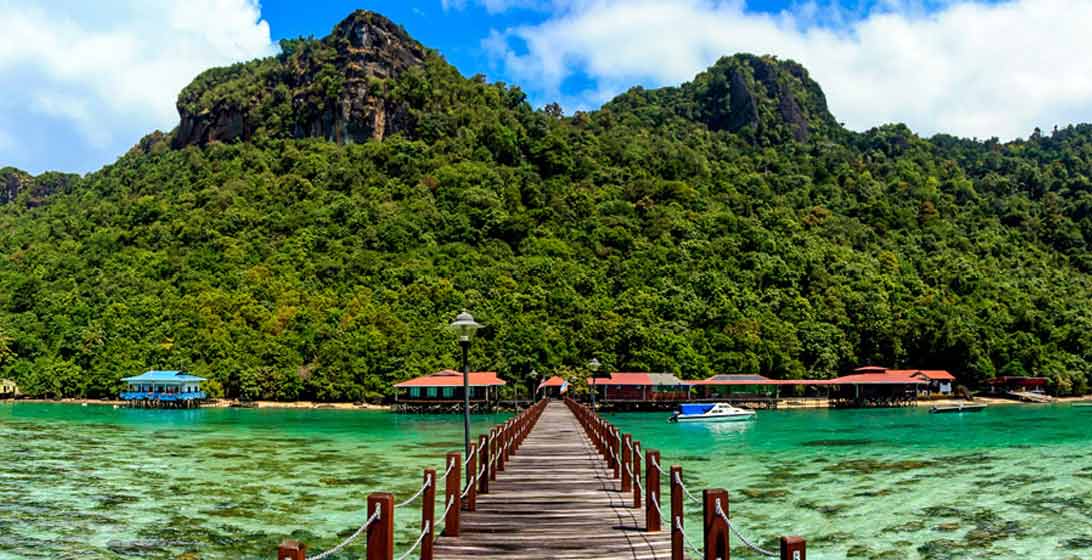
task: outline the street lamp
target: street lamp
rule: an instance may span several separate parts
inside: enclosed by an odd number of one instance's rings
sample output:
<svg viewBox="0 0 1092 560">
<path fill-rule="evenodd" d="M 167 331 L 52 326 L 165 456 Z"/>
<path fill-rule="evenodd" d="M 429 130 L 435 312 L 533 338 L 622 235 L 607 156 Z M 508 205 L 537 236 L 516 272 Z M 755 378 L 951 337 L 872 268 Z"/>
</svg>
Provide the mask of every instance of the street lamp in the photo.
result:
<svg viewBox="0 0 1092 560">
<path fill-rule="evenodd" d="M 591 386 L 592 409 L 596 410 L 596 397 L 597 387 L 596 380 L 598 377 L 598 371 L 601 366 L 601 364 L 598 359 L 593 357 L 587 364 L 592 373 Z"/>
<path fill-rule="evenodd" d="M 539 377 L 539 373 L 533 368 L 530 373 L 531 384 L 532 383 L 534 387 L 531 391 L 530 399 L 532 403 L 537 397 L 538 385 L 537 381 Z"/>
<path fill-rule="evenodd" d="M 468 351 L 471 339 L 477 330 L 483 326 L 475 321 L 471 314 L 465 310 L 457 315 L 456 319 L 450 326 L 457 336 L 462 352 L 463 387 L 464 391 L 464 458 L 469 457 L 470 453 L 470 416 Z M 468 479 L 474 474 L 467 471 Z"/>
</svg>

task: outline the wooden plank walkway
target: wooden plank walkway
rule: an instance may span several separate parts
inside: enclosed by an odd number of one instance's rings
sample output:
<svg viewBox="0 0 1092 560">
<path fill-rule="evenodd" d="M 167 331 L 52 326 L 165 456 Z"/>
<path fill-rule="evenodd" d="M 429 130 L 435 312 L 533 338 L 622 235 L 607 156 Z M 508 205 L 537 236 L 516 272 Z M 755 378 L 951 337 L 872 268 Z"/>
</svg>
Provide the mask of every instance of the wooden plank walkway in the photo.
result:
<svg viewBox="0 0 1092 560">
<path fill-rule="evenodd" d="M 631 494 L 621 495 L 620 485 L 586 436 L 577 419 L 564 403 L 554 401 L 550 403 L 518 451 L 490 485 L 490 493 L 478 495 L 476 512 L 461 512 L 460 537 L 439 537 L 434 549 L 435 557 L 444 560 L 495 558 L 524 560 L 545 559 L 618 559 L 645 560 L 670 558 L 670 532 L 645 533 L 643 508 L 633 508 Z"/>
</svg>

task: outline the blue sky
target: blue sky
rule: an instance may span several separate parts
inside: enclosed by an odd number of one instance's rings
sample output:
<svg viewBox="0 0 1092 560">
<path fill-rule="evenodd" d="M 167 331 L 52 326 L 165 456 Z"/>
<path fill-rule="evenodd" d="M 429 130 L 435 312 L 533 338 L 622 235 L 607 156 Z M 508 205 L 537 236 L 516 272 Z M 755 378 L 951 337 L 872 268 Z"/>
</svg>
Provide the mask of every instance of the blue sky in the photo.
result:
<svg viewBox="0 0 1092 560">
<path fill-rule="evenodd" d="M 1092 121 L 1092 43 L 1085 28 L 1092 19 L 1092 2 L 1081 0 L 383 0 L 364 1 L 316 0 L 103 0 L 78 4 L 65 0 L 0 0 L 0 135 L 0 166 L 13 165 L 36 174 L 47 169 L 87 173 L 113 161 L 152 129 L 171 130 L 178 122 L 174 104 L 178 91 L 203 69 L 276 53 L 278 39 L 310 35 L 321 38 L 352 10 L 360 8 L 381 12 L 402 25 L 422 43 L 439 51 L 467 76 L 479 72 L 523 88 L 535 106 L 558 100 L 567 111 L 592 109 L 635 84 L 653 87 L 683 83 L 721 56 L 742 52 L 776 55 L 801 61 L 825 90 L 833 115 L 857 131 L 888 122 L 904 122 L 923 135 L 946 132 L 968 137 L 1009 139 L 1028 135 L 1033 128 Z"/>
</svg>

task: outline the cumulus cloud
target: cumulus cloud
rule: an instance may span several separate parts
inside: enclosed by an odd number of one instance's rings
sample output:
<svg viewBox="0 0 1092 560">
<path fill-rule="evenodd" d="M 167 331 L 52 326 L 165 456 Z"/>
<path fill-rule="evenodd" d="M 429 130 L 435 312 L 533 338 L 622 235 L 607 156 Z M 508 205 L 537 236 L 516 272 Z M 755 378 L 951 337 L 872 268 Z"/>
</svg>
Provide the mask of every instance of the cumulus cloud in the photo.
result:
<svg viewBox="0 0 1092 560">
<path fill-rule="evenodd" d="M 1092 46 L 1087 22 L 1092 21 L 1092 2 L 1085 0 L 1011 0 L 993 3 L 980 0 L 884 0 L 865 9 L 846 10 L 838 3 L 802 2 L 779 14 L 750 11 L 742 0 L 587 0 L 560 6 L 543 22 L 494 32 L 482 45 L 496 57 L 507 74 L 543 101 L 562 99 L 573 105 L 593 108 L 633 84 L 672 85 L 686 81 L 724 55 L 745 52 L 791 58 L 805 65 L 825 90 L 833 115 L 858 131 L 889 122 L 904 122 L 923 134 L 945 132 L 976 138 L 1026 136 L 1033 128 L 1092 121 L 1092 57 L 1085 56 Z M 583 82 L 592 84 L 574 95 L 570 85 Z"/>
<path fill-rule="evenodd" d="M 14 164 L 35 172 L 52 167 L 74 172 L 92 170 L 113 159 L 151 129 L 172 129 L 179 119 L 174 105 L 179 91 L 204 69 L 275 53 L 267 23 L 261 19 L 258 0 L 101 0 L 94 2 L 70 2 L 63 0 L 0 0 L 0 89 L 6 99 L 0 103 L 0 135 L 7 147 L 0 155 L 0 165 Z"/>
</svg>

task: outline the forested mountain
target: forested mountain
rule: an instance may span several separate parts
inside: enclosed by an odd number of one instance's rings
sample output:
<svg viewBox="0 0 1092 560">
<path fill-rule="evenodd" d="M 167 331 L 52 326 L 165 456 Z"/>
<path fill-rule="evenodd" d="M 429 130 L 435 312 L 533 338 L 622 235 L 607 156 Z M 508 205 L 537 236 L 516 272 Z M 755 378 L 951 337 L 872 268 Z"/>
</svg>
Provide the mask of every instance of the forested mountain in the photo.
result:
<svg viewBox="0 0 1092 560">
<path fill-rule="evenodd" d="M 1061 393 L 1087 390 L 1092 352 L 1092 127 L 1083 124 L 1009 143 L 919 136 L 899 124 L 857 133 L 843 129 L 829 113 L 821 89 L 800 65 L 766 56 L 739 55 L 722 59 L 688 84 L 655 90 L 633 89 L 594 111 L 565 116 L 556 104 L 534 111 L 518 88 L 464 76 L 380 15 L 357 11 L 325 38 L 286 41 L 279 56 L 202 73 L 179 97 L 180 126 L 170 133 L 153 133 L 115 163 L 82 178 L 54 173 L 35 178 L 8 168 L 0 174 L 0 376 L 16 378 L 26 393 L 45 396 L 105 396 L 117 391 L 120 378 L 152 367 L 189 369 L 213 379 L 213 391 L 246 398 L 342 400 L 380 399 L 394 381 L 456 364 L 456 345 L 445 325 L 464 307 L 488 326 L 472 349 L 473 366 L 523 381 L 532 368 L 578 367 L 593 355 L 615 370 L 675 371 L 690 379 L 718 372 L 758 372 L 775 377 L 831 377 L 861 363 L 949 369 L 970 386 L 999 374 L 1049 375 Z"/>
</svg>

